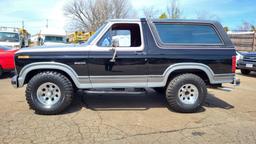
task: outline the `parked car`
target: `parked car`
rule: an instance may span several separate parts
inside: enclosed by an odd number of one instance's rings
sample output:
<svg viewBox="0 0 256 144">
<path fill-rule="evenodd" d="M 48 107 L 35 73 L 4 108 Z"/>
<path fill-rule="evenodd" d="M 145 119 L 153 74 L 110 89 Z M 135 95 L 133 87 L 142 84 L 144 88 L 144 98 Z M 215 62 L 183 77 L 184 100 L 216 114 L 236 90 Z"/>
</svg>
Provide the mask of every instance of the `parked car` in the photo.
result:
<svg viewBox="0 0 256 144">
<path fill-rule="evenodd" d="M 26 93 L 26 99 L 31 109 L 40 114 L 56 114 L 61 112 L 70 105 L 74 95 L 74 91 L 79 89 L 86 90 L 90 89 L 107 88 L 122 90 L 126 92 L 127 88 L 134 88 L 139 89 L 148 88 L 152 88 L 165 94 L 170 107 L 174 110 L 180 112 L 194 112 L 198 110 L 204 102 L 207 95 L 207 86 L 220 86 L 224 83 L 228 83 L 239 84 L 235 77 L 236 63 L 236 53 L 233 45 L 220 23 L 213 21 L 185 20 L 149 20 L 145 19 L 129 20 L 111 20 L 101 26 L 94 35 L 90 38 L 86 44 L 67 47 L 60 46 L 56 47 L 25 49 L 20 50 L 15 56 L 17 75 L 12 78 L 12 83 L 14 87 L 21 87 L 27 84 Z"/>
<path fill-rule="evenodd" d="M 14 59 L 14 55 L 17 50 L 18 49 L 14 49 L 9 47 L 4 46 L 0 46 L 0 77 L 3 73 L 4 72 L 9 72 L 14 70 L 15 68 Z"/>
<path fill-rule="evenodd" d="M 256 71 L 256 52 L 252 52 L 242 53 L 240 51 L 239 56 L 239 60 L 237 62 L 237 68 L 240 69 L 242 74 L 246 75 L 250 74 L 251 71 Z"/>
</svg>

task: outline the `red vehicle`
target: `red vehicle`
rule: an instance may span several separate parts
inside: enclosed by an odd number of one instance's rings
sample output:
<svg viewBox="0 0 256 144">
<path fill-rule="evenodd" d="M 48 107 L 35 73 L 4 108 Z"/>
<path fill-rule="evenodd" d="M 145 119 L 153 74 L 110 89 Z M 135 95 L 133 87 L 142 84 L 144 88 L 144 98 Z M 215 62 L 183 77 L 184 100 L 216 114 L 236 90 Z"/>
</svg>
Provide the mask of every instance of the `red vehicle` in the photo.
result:
<svg viewBox="0 0 256 144">
<path fill-rule="evenodd" d="M 15 69 L 14 56 L 14 55 L 17 50 L 18 49 L 14 49 L 4 46 L 0 46 L 0 77 L 3 73 L 4 72 L 9 72 Z"/>
</svg>

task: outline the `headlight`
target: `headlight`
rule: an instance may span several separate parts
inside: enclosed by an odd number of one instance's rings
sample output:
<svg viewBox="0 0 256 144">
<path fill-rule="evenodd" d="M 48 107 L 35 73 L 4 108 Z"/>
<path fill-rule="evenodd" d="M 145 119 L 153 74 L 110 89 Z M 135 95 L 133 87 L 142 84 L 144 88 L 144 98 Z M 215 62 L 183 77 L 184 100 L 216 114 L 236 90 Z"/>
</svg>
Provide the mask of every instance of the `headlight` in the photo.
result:
<svg viewBox="0 0 256 144">
<path fill-rule="evenodd" d="M 241 53 L 237 52 L 237 60 L 242 59 L 244 58 L 242 57 L 244 57 Z"/>
<path fill-rule="evenodd" d="M 240 54 L 240 59 L 243 59 L 244 57 L 244 56 Z"/>
</svg>

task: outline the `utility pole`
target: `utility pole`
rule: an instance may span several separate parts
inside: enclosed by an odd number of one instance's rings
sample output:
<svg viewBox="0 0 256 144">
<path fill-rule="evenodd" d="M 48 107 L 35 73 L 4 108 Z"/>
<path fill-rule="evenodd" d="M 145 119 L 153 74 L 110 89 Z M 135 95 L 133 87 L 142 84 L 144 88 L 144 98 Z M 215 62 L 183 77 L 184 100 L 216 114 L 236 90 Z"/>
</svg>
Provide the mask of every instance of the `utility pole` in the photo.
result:
<svg viewBox="0 0 256 144">
<path fill-rule="evenodd" d="M 48 28 L 48 19 L 46 19 L 46 28 Z"/>
<path fill-rule="evenodd" d="M 22 29 L 24 29 L 24 20 L 22 20 Z"/>
<path fill-rule="evenodd" d="M 252 31 L 254 32 L 253 35 L 253 40 L 252 47 L 252 51 L 255 51 L 256 49 L 255 48 L 256 42 L 255 38 L 256 40 L 256 31 Z"/>
</svg>

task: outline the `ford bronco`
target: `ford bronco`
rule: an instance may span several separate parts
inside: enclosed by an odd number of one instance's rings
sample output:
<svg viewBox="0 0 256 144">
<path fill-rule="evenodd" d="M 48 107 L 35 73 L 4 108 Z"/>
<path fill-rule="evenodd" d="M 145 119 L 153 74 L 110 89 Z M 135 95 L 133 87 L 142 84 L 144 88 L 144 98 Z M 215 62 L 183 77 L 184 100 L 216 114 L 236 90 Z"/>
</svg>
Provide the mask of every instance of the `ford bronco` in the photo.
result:
<svg viewBox="0 0 256 144">
<path fill-rule="evenodd" d="M 26 93 L 26 99 L 31 109 L 40 114 L 57 114 L 61 112 L 71 104 L 75 90 L 87 90 L 105 88 L 116 90 L 133 88 L 137 89 L 152 88 L 159 92 L 163 92 L 171 109 L 180 112 L 196 112 L 202 105 L 207 95 L 207 86 L 220 86 L 224 83 L 236 83 L 235 75 L 236 65 L 236 53 L 233 45 L 220 23 L 214 21 L 184 20 L 171 20 L 167 19 L 163 20 L 156 19 L 150 20 L 142 18 L 138 19 L 110 20 L 102 25 L 89 40 L 85 44 L 79 45 L 56 46 L 27 48 L 19 50 L 15 55 L 16 71 L 17 74 L 12 78 L 12 84 L 16 87 L 21 87 L 27 84 Z"/>
</svg>

